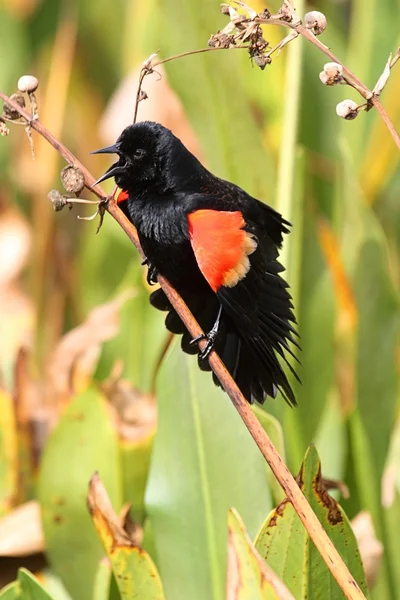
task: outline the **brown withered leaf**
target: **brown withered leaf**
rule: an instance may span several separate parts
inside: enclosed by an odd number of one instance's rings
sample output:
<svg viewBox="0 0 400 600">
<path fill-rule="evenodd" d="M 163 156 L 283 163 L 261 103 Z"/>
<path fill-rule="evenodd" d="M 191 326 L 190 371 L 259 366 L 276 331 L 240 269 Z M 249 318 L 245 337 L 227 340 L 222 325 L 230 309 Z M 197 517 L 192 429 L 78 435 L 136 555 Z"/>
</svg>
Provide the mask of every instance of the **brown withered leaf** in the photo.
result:
<svg viewBox="0 0 400 600">
<path fill-rule="evenodd" d="M 31 501 L 19 506 L 0 520 L 0 556 L 5 557 L 27 556 L 43 552 L 45 547 L 39 503 L 35 501 Z"/>
<path fill-rule="evenodd" d="M 61 396 L 69 396 L 72 389 L 79 388 L 81 383 L 85 384 L 95 370 L 101 350 L 101 344 L 117 335 L 119 328 L 119 311 L 124 303 L 135 295 L 134 289 L 125 292 L 113 301 L 94 308 L 83 323 L 69 332 L 62 338 L 48 362 L 46 377 L 48 386 L 51 393 Z"/>
<path fill-rule="evenodd" d="M 115 408 L 118 419 L 117 425 L 121 438 L 127 440 L 132 441 L 139 440 L 148 436 L 151 432 L 155 432 L 157 421 L 157 407 L 153 396 L 141 393 L 128 381 L 112 377 L 102 385 L 103 390 L 111 404 Z"/>
<path fill-rule="evenodd" d="M 352 528 L 356 538 L 361 556 L 368 585 L 371 590 L 378 576 L 381 565 L 384 550 L 381 542 L 376 537 L 371 515 L 366 511 L 361 511 L 351 522 Z"/>
<path fill-rule="evenodd" d="M 158 122 L 171 130 L 197 158 L 202 159 L 202 155 L 200 147 L 194 132 L 185 115 L 183 106 L 179 98 L 169 84 L 166 72 L 160 65 L 154 73 L 147 75 L 144 80 L 142 88 L 147 93 L 147 98 L 139 103 L 138 121 L 150 120 Z M 114 143 L 124 128 L 132 123 L 133 107 L 134 100 L 127 102 L 127 97 L 135 100 L 142 64 L 124 79 L 112 97 L 101 120 L 100 127 L 100 134 L 106 143 Z"/>
<path fill-rule="evenodd" d="M 121 521 L 115 513 L 106 490 L 100 479 L 99 474 L 96 472 L 92 477 L 89 483 L 89 489 L 87 499 L 88 508 L 96 528 L 108 553 L 112 551 L 117 546 L 123 546 L 134 547 L 136 544 L 126 531 L 122 528 Z"/>
</svg>

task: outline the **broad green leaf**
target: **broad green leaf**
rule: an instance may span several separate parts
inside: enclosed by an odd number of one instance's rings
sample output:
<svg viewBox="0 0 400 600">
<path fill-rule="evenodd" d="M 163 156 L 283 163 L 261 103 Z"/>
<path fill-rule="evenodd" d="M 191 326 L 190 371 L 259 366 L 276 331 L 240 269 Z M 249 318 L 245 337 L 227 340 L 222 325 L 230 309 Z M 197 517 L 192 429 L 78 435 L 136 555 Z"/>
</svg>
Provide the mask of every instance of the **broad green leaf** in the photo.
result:
<svg viewBox="0 0 400 600">
<path fill-rule="evenodd" d="M 100 561 L 94 584 L 93 600 L 122 600 L 112 571 L 111 564 L 108 558 L 105 558 Z"/>
<path fill-rule="evenodd" d="M 107 484 L 114 504 L 120 508 L 122 502 L 120 491 L 122 487 L 121 481 L 119 445 L 106 401 L 100 392 L 94 389 L 89 389 L 73 400 L 66 410 L 48 443 L 42 459 L 39 476 L 38 493 L 41 505 L 48 557 L 52 568 L 60 577 L 74 600 L 88 600 L 92 595 L 94 579 L 98 564 L 103 552 L 86 509 L 87 484 L 94 471 L 98 470 Z"/>
<path fill-rule="evenodd" d="M 345 460 L 348 449 L 348 435 L 344 424 L 344 420 L 340 406 L 339 399 L 337 395 L 336 388 L 334 388 L 329 398 L 315 436 L 315 444 L 318 450 L 324 469 L 324 477 L 334 480 L 343 480 L 345 475 Z M 332 448 L 335 448 L 335 452 L 332 452 Z"/>
<path fill-rule="evenodd" d="M 149 292 L 144 283 L 147 269 L 140 265 L 136 249 L 132 248 L 131 266 L 127 270 L 118 288 L 121 292 L 126 289 L 134 289 L 135 293 L 134 297 L 121 308 L 120 315 L 121 325 L 119 334 L 115 338 L 104 345 L 99 374 L 105 376 L 109 375 L 116 357 L 123 357 L 123 376 L 142 392 L 151 392 L 156 366 L 166 339 L 167 333 L 164 326 L 165 314 L 153 308 L 149 302 Z"/>
<path fill-rule="evenodd" d="M 149 471 L 151 454 L 154 440 L 154 430 L 142 438 L 136 441 L 123 439 L 120 443 L 121 452 L 123 483 L 123 501 L 131 503 L 131 515 L 136 522 L 142 523 L 144 519 L 145 513 L 144 501 L 146 485 Z"/>
<path fill-rule="evenodd" d="M 251 542 L 240 517 L 233 508 L 228 514 L 228 558 L 227 581 L 227 600 L 295 600 L 292 595 L 268 565 L 261 558 Z"/>
<path fill-rule="evenodd" d="M 114 512 L 106 491 L 97 474 L 92 477 L 89 487 L 88 505 L 94 524 L 110 561 L 115 578 L 122 600 L 164 600 L 164 595 L 160 578 L 153 562 L 148 554 L 141 548 L 135 545 L 126 532 L 122 529 Z"/>
<path fill-rule="evenodd" d="M 17 480 L 18 475 L 17 470 L 17 443 L 14 404 L 12 397 L 5 391 L 0 388 L 0 490 L 0 517 L 4 515 L 11 509 L 13 500 L 16 494 Z"/>
<path fill-rule="evenodd" d="M 278 419 L 261 408 L 253 404 L 252 409 L 263 428 L 266 432 L 285 463 L 285 447 L 283 431 L 282 427 Z M 283 498 L 284 494 L 282 489 L 268 465 L 266 464 L 267 475 L 269 484 L 274 497 L 275 502 L 277 503 Z"/>
<path fill-rule="evenodd" d="M 18 582 L 16 581 L 11 583 L 3 588 L 0 592 L 0 600 L 20 600 L 20 587 Z"/>
<path fill-rule="evenodd" d="M 290 502 L 286 498 L 267 518 L 256 539 L 255 546 L 271 567 L 289 588 L 297 600 L 307 599 L 342 600 L 343 594 L 314 545 Z M 326 491 L 321 476 L 321 464 L 315 447 L 311 446 L 307 451 L 299 476 L 300 487 L 341 556 L 364 593 L 368 594 L 364 573 L 356 541 L 349 522 L 343 510 Z"/>
<path fill-rule="evenodd" d="M 58 576 L 53 573 L 50 569 L 46 569 L 40 573 L 40 580 L 43 587 L 50 596 L 55 600 L 73 600 L 66 590 L 65 587 Z"/>
<path fill-rule="evenodd" d="M 200 371 L 195 358 L 182 353 L 179 344 L 175 343 L 168 354 L 159 374 L 157 389 L 159 412 L 158 426 L 146 497 L 147 509 L 152 525 L 159 567 L 167 596 L 177 600 L 189 598 L 193 600 L 223 600 L 226 566 L 226 513 L 231 506 L 235 506 L 243 516 L 251 535 L 255 534 L 271 504 L 265 468 L 265 462 L 226 394 L 214 386 L 211 375 Z"/>
<path fill-rule="evenodd" d="M 18 572 L 18 580 L 20 584 L 21 590 L 21 598 L 24 600 L 52 600 L 52 598 L 44 589 L 37 580 L 27 569 L 21 568 Z"/>
</svg>

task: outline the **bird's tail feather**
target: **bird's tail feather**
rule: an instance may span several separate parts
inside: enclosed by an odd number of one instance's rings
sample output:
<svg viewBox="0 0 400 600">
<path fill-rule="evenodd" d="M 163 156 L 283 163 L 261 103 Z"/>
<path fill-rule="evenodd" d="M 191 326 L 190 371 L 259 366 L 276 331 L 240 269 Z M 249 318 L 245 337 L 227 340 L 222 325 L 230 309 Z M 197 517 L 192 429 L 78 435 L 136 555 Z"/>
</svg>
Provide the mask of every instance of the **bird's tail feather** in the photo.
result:
<svg viewBox="0 0 400 600">
<path fill-rule="evenodd" d="M 297 346 L 292 334 L 295 330 L 291 325 L 277 315 L 271 318 L 270 313 L 261 314 L 261 325 L 257 336 L 241 335 L 233 328 L 230 319 L 223 313 L 218 334 L 214 348 L 219 355 L 245 397 L 250 402 L 256 401 L 263 403 L 267 394 L 275 398 L 278 388 L 287 402 L 291 405 L 296 405 L 295 397 L 281 364 L 276 355 L 277 351 L 289 366 L 290 371 L 297 377 L 295 371 L 287 361 L 282 350 L 281 345 L 294 356 L 286 340 L 287 338 Z M 183 351 L 189 354 L 197 354 L 198 350 L 197 346 L 190 344 L 192 338 L 162 290 L 158 289 L 150 295 L 150 303 L 157 309 L 167 311 L 166 324 L 167 329 L 173 333 L 182 335 L 181 345 Z M 217 297 L 205 299 L 197 295 L 190 295 L 184 299 L 203 330 L 207 332 L 212 328 L 218 312 L 219 304 Z M 208 360 L 199 359 L 199 368 L 205 371 L 211 371 Z M 217 377 L 213 374 L 214 382 L 220 386 Z"/>
</svg>

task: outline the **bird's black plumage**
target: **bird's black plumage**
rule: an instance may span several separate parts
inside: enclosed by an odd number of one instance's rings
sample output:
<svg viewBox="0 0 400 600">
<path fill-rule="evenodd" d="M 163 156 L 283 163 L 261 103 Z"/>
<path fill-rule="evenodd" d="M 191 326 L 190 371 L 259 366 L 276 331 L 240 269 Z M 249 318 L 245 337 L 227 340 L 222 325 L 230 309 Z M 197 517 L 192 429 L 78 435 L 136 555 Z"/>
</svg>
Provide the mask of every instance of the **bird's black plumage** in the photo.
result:
<svg viewBox="0 0 400 600">
<path fill-rule="evenodd" d="M 278 263 L 278 255 L 284 233 L 288 233 L 289 223 L 273 209 L 252 197 L 240 188 L 211 174 L 170 131 L 157 123 L 144 122 L 127 127 L 114 145 L 98 152 L 117 153 L 120 158 L 99 181 L 114 176 L 116 184 L 128 193 L 128 198 L 120 206 L 127 216 L 136 227 L 143 250 L 151 267 L 166 277 L 181 295 L 205 332 L 210 332 L 222 305 L 221 317 L 214 347 L 247 399 L 263 402 L 266 395 L 275 396 L 278 388 L 290 405 L 297 403 L 278 356 L 288 364 L 284 353 L 292 354 L 289 343 L 296 344 L 293 309 L 287 283 L 281 277 L 282 266 Z M 197 249 L 191 226 L 191 218 L 202 211 L 210 211 L 205 217 L 230 213 L 243 216 L 243 227 L 235 231 L 251 248 L 243 257 L 243 264 L 231 279 L 224 273 L 226 284 L 212 287 L 203 267 L 204 252 Z M 171 332 L 182 335 L 182 349 L 189 354 L 197 353 L 196 347 L 191 344 L 191 337 L 162 290 L 158 289 L 149 296 L 151 304 L 161 310 L 168 311 L 166 326 Z M 208 264 L 218 264 L 218 253 L 226 250 L 211 245 L 210 239 L 204 239 L 205 246 L 209 249 Z M 199 368 L 210 371 L 208 361 L 199 357 Z"/>
</svg>

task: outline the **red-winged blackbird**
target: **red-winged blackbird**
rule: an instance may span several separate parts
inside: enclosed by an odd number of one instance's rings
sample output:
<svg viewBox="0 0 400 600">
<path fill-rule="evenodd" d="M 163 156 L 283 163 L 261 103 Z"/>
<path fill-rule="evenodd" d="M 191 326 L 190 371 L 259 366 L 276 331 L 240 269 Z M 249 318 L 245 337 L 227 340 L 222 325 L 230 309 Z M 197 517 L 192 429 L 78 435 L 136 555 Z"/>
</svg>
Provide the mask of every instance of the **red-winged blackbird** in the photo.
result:
<svg viewBox="0 0 400 600">
<path fill-rule="evenodd" d="M 158 272 L 166 277 L 183 298 L 206 334 L 208 343 L 205 351 L 199 353 L 198 361 L 201 369 L 209 371 L 210 367 L 206 358 L 212 348 L 218 353 L 244 395 L 250 401 L 264 402 L 266 394 L 275 397 L 278 388 L 289 404 L 296 405 L 295 397 L 276 354 L 286 360 L 284 350 L 292 354 L 288 342 L 295 343 L 294 319 L 288 285 L 279 274 L 283 269 L 277 260 L 284 233 L 288 233 L 289 223 L 273 209 L 250 196 L 238 186 L 214 176 L 201 164 L 169 130 L 157 123 L 143 122 L 125 128 L 115 144 L 94 153 L 116 153 L 119 158 L 97 182 L 113 177 L 123 191 L 118 199 L 120 207 L 135 226 L 149 267 L 148 280 L 155 283 Z M 168 312 L 165 325 L 171 333 L 182 334 L 182 350 L 190 354 L 199 352 L 190 335 L 161 289 L 157 289 L 150 297 L 151 305 Z"/>
</svg>

